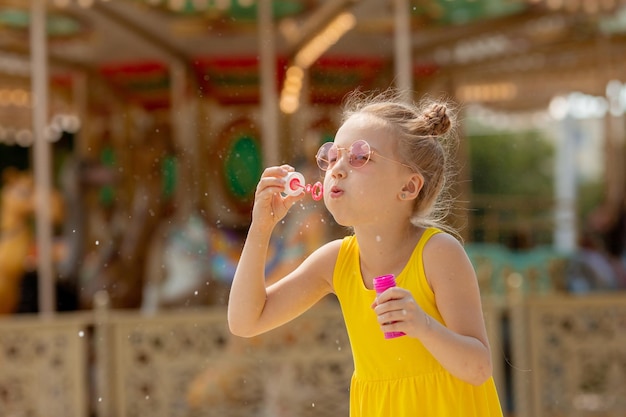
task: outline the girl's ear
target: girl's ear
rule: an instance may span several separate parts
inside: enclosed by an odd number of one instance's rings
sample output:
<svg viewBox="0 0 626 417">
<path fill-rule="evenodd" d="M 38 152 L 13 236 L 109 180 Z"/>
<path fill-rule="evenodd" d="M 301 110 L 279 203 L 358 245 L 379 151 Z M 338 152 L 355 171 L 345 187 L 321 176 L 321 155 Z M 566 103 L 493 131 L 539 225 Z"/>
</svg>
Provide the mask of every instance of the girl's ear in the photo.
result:
<svg viewBox="0 0 626 417">
<path fill-rule="evenodd" d="M 409 178 L 406 184 L 403 186 L 402 191 L 403 199 L 410 200 L 417 198 L 424 184 L 424 179 L 422 175 L 418 173 L 413 173 Z"/>
</svg>

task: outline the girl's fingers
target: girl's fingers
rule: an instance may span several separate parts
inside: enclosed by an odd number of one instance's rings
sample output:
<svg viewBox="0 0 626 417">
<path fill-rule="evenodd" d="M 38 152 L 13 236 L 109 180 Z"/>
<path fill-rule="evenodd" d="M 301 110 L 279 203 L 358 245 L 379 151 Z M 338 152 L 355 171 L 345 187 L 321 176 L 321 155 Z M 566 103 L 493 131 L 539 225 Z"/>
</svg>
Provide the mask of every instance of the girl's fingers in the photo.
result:
<svg viewBox="0 0 626 417">
<path fill-rule="evenodd" d="M 402 288 L 398 287 L 393 287 L 386 290 L 382 293 L 377 296 L 373 304 L 373 307 L 395 300 L 401 300 L 405 298 L 412 298 L 410 292 Z"/>
<path fill-rule="evenodd" d="M 257 185 L 257 194 L 265 191 L 270 190 L 274 192 L 280 192 L 284 186 L 284 179 L 277 177 L 270 176 L 268 177 L 262 177 L 259 181 Z"/>
<path fill-rule="evenodd" d="M 279 166 L 275 166 L 269 167 L 265 169 L 262 175 L 262 177 L 274 177 L 283 178 L 290 172 L 294 171 L 295 169 L 289 165 L 283 165 Z"/>
<path fill-rule="evenodd" d="M 403 320 L 409 315 L 412 314 L 419 309 L 416 303 L 410 295 L 407 296 L 405 290 L 400 291 L 396 291 L 393 293 L 404 295 L 400 298 L 395 298 L 395 294 L 391 294 L 391 289 L 379 296 L 372 306 L 378 317 L 380 323 L 384 323 L 389 322 L 390 315 L 394 317 L 394 321 Z"/>
<path fill-rule="evenodd" d="M 255 201 L 253 209 L 253 218 L 266 221 L 270 218 L 273 223 L 283 218 L 291 206 L 298 200 L 302 198 L 302 195 L 296 196 L 287 196 L 283 194 L 284 189 L 286 182 L 287 173 L 294 171 L 294 168 L 288 165 L 267 167 L 263 172 L 256 188 L 255 197 Z"/>
<path fill-rule="evenodd" d="M 259 181 L 257 185 L 256 190 L 257 195 L 258 195 L 267 190 L 270 190 L 274 193 L 279 192 L 283 189 L 286 175 L 290 172 L 293 168 L 287 165 L 270 167 L 269 167 L 264 170 Z"/>
<path fill-rule="evenodd" d="M 295 169 L 289 165 L 283 165 L 279 166 L 268 167 L 264 170 L 257 186 L 257 192 L 270 188 L 274 189 L 275 192 L 280 192 L 284 189 L 286 178 L 289 172 L 293 172 Z"/>
</svg>

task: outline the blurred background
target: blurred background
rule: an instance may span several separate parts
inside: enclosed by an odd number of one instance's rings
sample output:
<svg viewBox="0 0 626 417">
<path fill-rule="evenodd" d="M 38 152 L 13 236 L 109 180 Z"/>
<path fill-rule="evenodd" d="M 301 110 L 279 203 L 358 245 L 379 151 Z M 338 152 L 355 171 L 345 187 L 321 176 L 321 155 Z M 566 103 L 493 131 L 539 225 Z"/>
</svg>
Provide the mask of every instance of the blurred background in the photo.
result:
<svg viewBox="0 0 626 417">
<path fill-rule="evenodd" d="M 297 167 L 311 184 L 321 178 L 313 159 L 318 146 L 332 139 L 339 124 L 341 101 L 352 90 L 373 91 L 394 87 L 413 92 L 409 99 L 445 97 L 457 104 L 460 143 L 455 156 L 458 173 L 453 193 L 457 203 L 447 220 L 459 229 L 480 281 L 497 382 L 505 414 L 513 416 L 623 416 L 626 412 L 626 213 L 625 202 L 626 2 L 613 0 L 0 0 L 0 416 L 347 416 L 347 394 L 352 362 L 338 307 L 332 298 L 293 324 L 261 338 L 243 341 L 229 335 L 224 315 L 229 286 L 247 230 L 256 182 L 265 166 L 285 162 Z M 322 242 L 345 235 L 320 204 L 308 197 L 292 210 L 275 234 L 266 269 L 269 281 L 277 279 Z"/>
</svg>

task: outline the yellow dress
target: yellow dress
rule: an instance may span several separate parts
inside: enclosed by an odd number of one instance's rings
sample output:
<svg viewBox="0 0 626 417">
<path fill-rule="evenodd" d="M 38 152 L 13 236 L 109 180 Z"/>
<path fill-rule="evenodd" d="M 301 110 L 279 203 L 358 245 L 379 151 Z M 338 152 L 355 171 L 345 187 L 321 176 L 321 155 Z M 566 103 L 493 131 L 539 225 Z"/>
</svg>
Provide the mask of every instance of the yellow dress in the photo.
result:
<svg viewBox="0 0 626 417">
<path fill-rule="evenodd" d="M 385 339 L 371 307 L 376 295 L 374 290 L 369 290 L 364 286 L 359 265 L 359 248 L 355 236 L 345 237 L 338 256 L 333 278 L 335 292 L 339 300 L 345 320 L 352 349 L 355 368 L 350 387 L 350 417 L 484 417 L 503 416 L 493 378 L 479 386 L 474 386 L 455 377 L 445 370 L 417 339 L 404 336 L 394 339 Z M 440 230 L 430 227 L 425 231 L 403 271 L 396 278 L 397 285 L 411 291 L 416 301 L 428 315 L 444 323 L 435 303 L 434 294 L 426 281 L 422 260 L 423 249 L 428 239 Z"/>
</svg>

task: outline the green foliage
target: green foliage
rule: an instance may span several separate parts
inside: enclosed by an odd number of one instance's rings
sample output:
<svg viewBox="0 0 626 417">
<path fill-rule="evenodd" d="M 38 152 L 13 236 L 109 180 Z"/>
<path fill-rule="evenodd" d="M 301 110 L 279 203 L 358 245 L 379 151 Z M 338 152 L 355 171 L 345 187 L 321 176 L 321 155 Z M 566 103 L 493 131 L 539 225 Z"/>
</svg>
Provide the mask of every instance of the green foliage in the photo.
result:
<svg viewBox="0 0 626 417">
<path fill-rule="evenodd" d="M 471 173 L 471 186 L 473 194 L 502 195 L 523 195 L 548 197 L 553 195 L 554 159 L 554 145 L 535 130 L 526 132 L 508 133 L 503 132 L 468 136 Z"/>
<path fill-rule="evenodd" d="M 446 24 L 461 25 L 483 19 L 489 19 L 521 12 L 528 6 L 522 2 L 502 0 L 458 0 L 454 1 L 446 0 L 435 0 L 430 2 L 426 2 L 418 0 L 412 0 L 412 14 L 419 16 L 424 15 L 432 19 L 441 24 Z"/>
<path fill-rule="evenodd" d="M 578 201 L 577 199 L 579 217 L 583 222 L 593 210 L 603 204 L 605 189 L 601 180 L 597 180 L 595 181 L 587 181 L 579 183 L 578 192 Z"/>
</svg>

